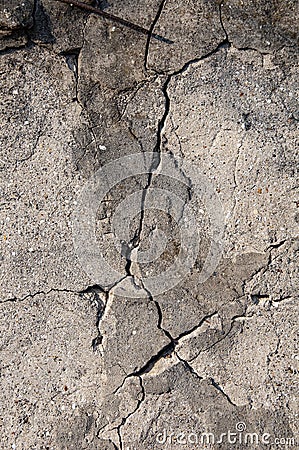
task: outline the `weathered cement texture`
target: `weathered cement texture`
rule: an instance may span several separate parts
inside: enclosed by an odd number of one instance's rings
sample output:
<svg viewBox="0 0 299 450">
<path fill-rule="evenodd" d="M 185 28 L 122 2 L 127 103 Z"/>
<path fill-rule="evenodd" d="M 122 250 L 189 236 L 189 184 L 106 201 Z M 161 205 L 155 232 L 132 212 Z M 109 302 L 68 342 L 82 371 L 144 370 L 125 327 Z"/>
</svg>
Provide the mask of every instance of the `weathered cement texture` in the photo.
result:
<svg viewBox="0 0 299 450">
<path fill-rule="evenodd" d="M 3 57 L 1 75 L 3 89 L 1 99 L 3 107 L 1 114 L 1 157 L 2 241 L 5 245 L 1 251 L 2 264 L 1 287 L 5 298 L 22 298 L 27 295 L 56 288 L 75 290 L 82 287 L 86 277 L 74 256 L 71 234 L 71 215 L 83 178 L 76 169 L 72 148 L 76 145 L 72 131 L 80 121 L 80 108 L 75 101 L 75 87 L 72 74 L 65 63 L 64 57 L 51 55 L 48 50 L 34 47 L 20 52 L 11 53 Z"/>
<path fill-rule="evenodd" d="M 1 304 L 1 448 L 11 448 L 12 443 L 20 441 L 19 448 L 45 448 L 54 444 L 61 428 L 66 429 L 73 416 L 82 406 L 93 414 L 94 407 L 89 405 L 96 404 L 101 394 L 99 383 L 102 369 L 100 356 L 95 354 L 90 344 L 97 333 L 95 322 L 96 306 L 90 299 L 83 300 L 78 294 L 54 292 L 47 295 L 38 294 L 19 302 L 9 302 Z"/>
<path fill-rule="evenodd" d="M 185 64 L 194 59 L 202 57 L 211 52 L 221 43 L 225 40 L 226 36 L 220 20 L 219 2 L 215 1 L 208 2 L 204 0 L 199 1 L 181 2 L 171 0 L 165 3 L 153 32 L 166 37 L 174 41 L 174 43 L 170 48 L 160 43 L 153 41 L 149 49 L 148 62 L 149 67 L 158 72 L 173 72 L 181 69 Z"/>
<path fill-rule="evenodd" d="M 100 7 L 175 42 L 170 44 L 146 36 L 126 27 L 57 1 L 41 0 L 10 1 L 0 7 L 0 75 L 1 79 L 0 216 L 1 225 L 0 370 L 0 450 L 40 450 L 45 449 L 132 450 L 213 448 L 218 449 L 284 449 L 298 446 L 298 310 L 299 264 L 298 123 L 299 118 L 298 81 L 298 1 L 191 0 L 184 3 L 158 0 L 94 2 Z M 137 191 L 143 190 L 145 208 L 151 187 L 172 191 L 198 212 L 203 207 L 182 183 L 158 175 L 165 154 L 172 155 L 174 164 L 180 166 L 179 158 L 192 163 L 210 180 L 221 201 L 225 226 L 222 259 L 205 283 L 198 282 L 211 243 L 210 222 L 203 210 L 199 223 L 201 242 L 199 253 L 190 275 L 170 290 L 153 296 L 143 279 L 170 267 L 180 248 L 180 225 L 166 213 L 148 210 L 132 219 L 132 254 L 152 255 L 152 262 L 129 261 L 129 252 L 119 255 L 114 246 L 113 217 L 120 203 Z M 158 170 L 154 176 L 135 175 L 110 189 L 96 216 L 97 243 L 111 266 L 121 273 L 120 281 L 106 291 L 85 272 L 73 250 L 72 216 L 84 184 L 100 167 L 123 156 L 153 151 L 153 166 Z M 166 250 L 157 259 L 152 244 L 160 229 L 168 238 Z M 270 434 L 270 442 L 239 442 L 245 433 Z M 238 435 L 238 443 L 216 441 L 229 430 Z M 122 297 L 119 290 L 130 284 L 137 298 Z"/>
<path fill-rule="evenodd" d="M 22 2 L 15 0 L 10 0 L 9 5 L 5 2 L 1 2 L 0 7 L 0 50 L 7 48 L 22 46 L 27 42 L 26 35 L 27 29 L 33 25 L 33 14 L 34 4 L 33 0 L 25 0 Z"/>
<path fill-rule="evenodd" d="M 296 47 L 298 44 L 299 18 L 299 3 L 295 0 L 287 0 L 283 2 L 277 1 L 265 1 L 251 0 L 247 1 L 237 0 L 225 0 L 221 3 L 222 23 L 231 41 L 236 48 L 253 48 L 265 53 L 270 53 L 285 46 Z"/>
</svg>

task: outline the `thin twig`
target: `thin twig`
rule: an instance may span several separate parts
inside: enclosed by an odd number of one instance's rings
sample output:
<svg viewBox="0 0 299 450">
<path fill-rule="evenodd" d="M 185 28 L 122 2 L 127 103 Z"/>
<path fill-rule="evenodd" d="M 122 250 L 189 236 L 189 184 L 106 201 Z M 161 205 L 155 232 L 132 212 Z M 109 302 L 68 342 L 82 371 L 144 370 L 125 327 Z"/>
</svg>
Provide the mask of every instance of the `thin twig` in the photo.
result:
<svg viewBox="0 0 299 450">
<path fill-rule="evenodd" d="M 82 9 L 99 15 L 111 21 L 117 22 L 134 30 L 141 33 L 168 44 L 172 44 L 174 42 L 166 38 L 153 33 L 151 31 L 144 28 L 138 25 L 119 17 L 103 11 L 99 9 L 80 1 L 74 0 L 56 0 Z"/>
</svg>

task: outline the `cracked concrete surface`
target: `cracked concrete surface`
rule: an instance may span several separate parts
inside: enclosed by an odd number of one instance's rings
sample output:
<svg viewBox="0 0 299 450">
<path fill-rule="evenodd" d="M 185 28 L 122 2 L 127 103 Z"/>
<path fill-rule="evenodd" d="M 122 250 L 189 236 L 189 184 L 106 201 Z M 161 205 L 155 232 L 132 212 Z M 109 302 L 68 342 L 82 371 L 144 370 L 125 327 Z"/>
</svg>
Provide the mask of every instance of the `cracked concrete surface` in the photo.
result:
<svg viewBox="0 0 299 450">
<path fill-rule="evenodd" d="M 85 1 L 173 41 L 171 45 L 57 0 L 9 1 L 0 5 L 1 124 L 0 173 L 1 268 L 0 449 L 63 450 L 75 449 L 108 450 L 203 448 L 226 449 L 296 448 L 299 444 L 298 423 L 298 249 L 299 204 L 298 187 L 298 122 L 299 118 L 298 79 L 298 1 L 189 0 L 183 4 L 171 0 Z M 98 244 L 110 264 L 123 275 L 109 290 L 95 283 L 80 264 L 73 246 L 72 215 L 85 182 L 104 165 L 126 155 L 152 152 L 154 173 L 131 177 L 111 189 L 97 211 L 96 234 Z M 180 224 L 164 212 L 145 209 L 152 188 L 172 191 L 182 198 L 185 205 L 202 212 L 199 224 L 201 239 L 198 256 L 188 276 L 169 291 L 154 296 L 142 281 L 147 274 L 161 274 L 177 256 L 180 245 Z M 180 158 L 193 164 L 212 182 L 222 204 L 225 227 L 221 260 L 207 281 L 198 282 L 212 240 L 209 219 L 183 183 L 158 175 L 165 154 L 171 155 L 176 166 Z M 139 190 L 145 211 L 132 219 L 130 240 L 122 254 L 116 251 L 113 218 L 119 204 Z M 167 247 L 159 258 L 151 246 L 160 229 L 168 236 Z M 129 285 L 136 291 L 136 298 L 121 297 L 119 288 Z M 137 254 L 152 255 L 150 263 L 130 259 Z M 244 442 L 245 432 L 255 433 L 259 440 Z M 228 441 L 228 432 L 237 433 L 238 441 Z"/>
</svg>

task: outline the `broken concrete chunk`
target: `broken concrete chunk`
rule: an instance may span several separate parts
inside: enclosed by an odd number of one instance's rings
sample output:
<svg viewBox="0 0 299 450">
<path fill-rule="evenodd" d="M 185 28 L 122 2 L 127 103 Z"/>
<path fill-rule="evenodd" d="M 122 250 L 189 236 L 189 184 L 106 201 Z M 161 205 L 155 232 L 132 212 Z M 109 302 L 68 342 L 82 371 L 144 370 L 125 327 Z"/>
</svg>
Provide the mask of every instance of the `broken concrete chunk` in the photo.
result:
<svg viewBox="0 0 299 450">
<path fill-rule="evenodd" d="M 145 367 L 153 357 L 165 347 L 170 344 L 170 340 L 166 336 L 160 326 L 159 312 L 156 305 L 152 300 L 145 298 L 126 298 L 115 296 L 112 290 L 107 303 L 104 315 L 100 323 L 100 332 L 103 337 L 101 350 L 106 369 L 106 386 L 107 392 L 111 392 L 121 385 L 126 376 L 136 373 Z"/>
</svg>

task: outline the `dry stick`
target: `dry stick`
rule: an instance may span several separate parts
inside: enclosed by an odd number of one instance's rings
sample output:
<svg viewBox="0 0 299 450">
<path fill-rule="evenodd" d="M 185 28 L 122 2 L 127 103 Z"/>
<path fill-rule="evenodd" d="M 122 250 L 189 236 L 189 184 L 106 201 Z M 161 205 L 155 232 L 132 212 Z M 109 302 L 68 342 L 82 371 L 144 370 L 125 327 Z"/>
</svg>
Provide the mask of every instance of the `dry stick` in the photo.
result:
<svg viewBox="0 0 299 450">
<path fill-rule="evenodd" d="M 170 44 L 174 43 L 174 42 L 166 38 L 150 32 L 150 31 L 140 26 L 130 22 L 124 19 L 106 12 L 82 2 L 75 0 L 56 0 L 70 5 L 75 6 L 84 10 L 86 10 L 99 15 L 107 19 L 112 21 L 117 22 L 130 28 L 141 33 L 161 41 L 165 43 Z"/>
</svg>

